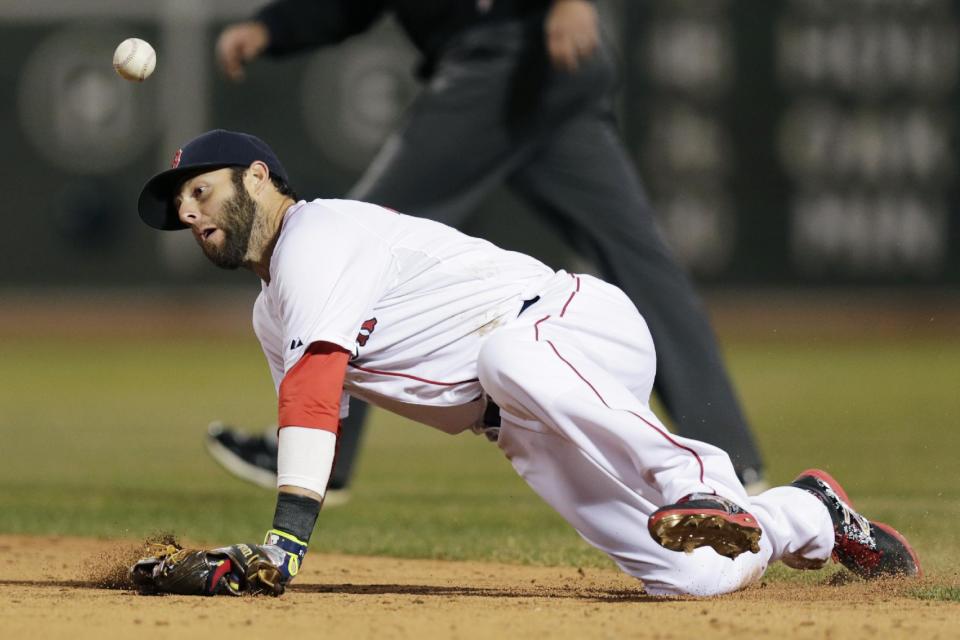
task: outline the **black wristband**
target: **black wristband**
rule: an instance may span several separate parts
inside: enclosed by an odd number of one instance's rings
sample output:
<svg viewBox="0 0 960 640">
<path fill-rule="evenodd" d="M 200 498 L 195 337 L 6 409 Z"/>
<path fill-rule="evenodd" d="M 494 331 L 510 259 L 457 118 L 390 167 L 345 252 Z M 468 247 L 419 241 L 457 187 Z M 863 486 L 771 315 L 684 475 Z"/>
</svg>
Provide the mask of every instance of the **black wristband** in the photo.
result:
<svg viewBox="0 0 960 640">
<path fill-rule="evenodd" d="M 316 522 L 321 506 L 320 502 L 310 497 L 280 492 L 278 496 L 273 524 L 273 528 L 291 534 L 304 543 L 308 543 Z"/>
</svg>

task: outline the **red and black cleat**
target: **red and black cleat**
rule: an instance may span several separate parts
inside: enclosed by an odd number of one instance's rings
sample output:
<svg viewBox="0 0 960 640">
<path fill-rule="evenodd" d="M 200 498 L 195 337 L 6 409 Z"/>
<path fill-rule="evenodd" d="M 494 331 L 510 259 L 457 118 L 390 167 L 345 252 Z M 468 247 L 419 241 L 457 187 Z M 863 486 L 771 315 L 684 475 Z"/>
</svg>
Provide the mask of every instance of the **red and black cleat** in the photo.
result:
<svg viewBox="0 0 960 640">
<path fill-rule="evenodd" d="M 656 542 L 668 550 L 690 552 L 700 547 L 709 546 L 718 554 L 733 559 L 747 551 L 758 553 L 762 531 L 756 519 L 750 514 L 731 501 L 718 495 L 697 493 L 686 496 L 674 504 L 662 507 L 653 513 L 648 522 L 649 532 Z"/>
<path fill-rule="evenodd" d="M 903 535 L 887 524 L 870 521 L 855 511 L 846 493 L 838 482 L 826 472 L 818 469 L 811 469 L 803 472 L 792 482 L 792 486 L 806 490 L 818 498 L 827 508 L 833 523 L 835 535 L 833 558 L 858 576 L 869 579 L 884 576 L 922 576 L 922 570 L 917 556 Z"/>
</svg>

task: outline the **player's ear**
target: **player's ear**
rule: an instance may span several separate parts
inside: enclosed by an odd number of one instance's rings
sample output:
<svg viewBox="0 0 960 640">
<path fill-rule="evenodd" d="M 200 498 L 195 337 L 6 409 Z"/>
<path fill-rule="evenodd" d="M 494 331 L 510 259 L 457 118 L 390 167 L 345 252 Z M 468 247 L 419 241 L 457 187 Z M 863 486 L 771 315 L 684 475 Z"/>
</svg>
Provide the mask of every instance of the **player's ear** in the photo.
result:
<svg viewBox="0 0 960 640">
<path fill-rule="evenodd" d="M 269 169 L 264 162 L 258 160 L 253 162 L 248 168 L 246 174 L 247 179 L 251 181 L 248 186 L 253 193 L 259 193 L 265 185 L 270 183 L 269 179 L 270 175 Z"/>
</svg>

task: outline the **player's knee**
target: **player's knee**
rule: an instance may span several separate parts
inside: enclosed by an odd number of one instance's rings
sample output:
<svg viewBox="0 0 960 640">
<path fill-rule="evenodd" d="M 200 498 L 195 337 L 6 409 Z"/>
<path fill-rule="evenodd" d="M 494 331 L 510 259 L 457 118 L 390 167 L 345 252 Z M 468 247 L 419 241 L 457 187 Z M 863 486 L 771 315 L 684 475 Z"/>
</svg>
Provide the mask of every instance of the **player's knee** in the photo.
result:
<svg viewBox="0 0 960 640">
<path fill-rule="evenodd" d="M 744 588 L 761 577 L 765 568 L 763 563 L 752 557 L 742 557 L 732 563 L 729 559 L 718 556 L 701 564 L 684 559 L 675 567 L 665 567 L 652 571 L 648 571 L 640 577 L 647 592 L 652 595 L 687 595 L 701 597 L 714 596 L 733 592 Z"/>
<path fill-rule="evenodd" d="M 711 580 L 704 580 L 699 576 L 678 576 L 660 576 L 643 579 L 644 590 L 651 595 L 681 596 L 685 595 L 689 596 L 706 597 L 718 595 L 727 592 L 718 590 L 716 584 Z"/>
<path fill-rule="evenodd" d="M 748 553 L 739 555 L 734 561 L 715 553 L 711 548 L 700 548 L 689 554 L 663 550 L 658 547 L 651 547 L 651 553 L 628 556 L 615 556 L 614 560 L 623 571 L 641 580 L 647 593 L 654 595 L 685 595 L 701 597 L 708 597 L 737 591 L 761 578 L 766 568 L 765 555 Z"/>
</svg>

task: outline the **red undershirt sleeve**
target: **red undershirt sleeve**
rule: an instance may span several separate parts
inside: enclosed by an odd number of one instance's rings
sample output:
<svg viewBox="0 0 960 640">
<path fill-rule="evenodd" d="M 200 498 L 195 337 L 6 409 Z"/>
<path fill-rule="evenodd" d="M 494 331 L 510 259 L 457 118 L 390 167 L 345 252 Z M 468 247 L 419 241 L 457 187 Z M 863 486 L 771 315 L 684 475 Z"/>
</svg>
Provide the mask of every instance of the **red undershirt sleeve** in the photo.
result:
<svg viewBox="0 0 960 640">
<path fill-rule="evenodd" d="M 300 360 L 286 373 L 280 385 L 279 393 L 278 428 L 293 426 L 322 429 L 338 434 L 341 397 L 349 353 L 340 346 L 325 342 L 314 342 L 308 346 Z"/>
</svg>

